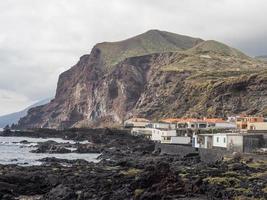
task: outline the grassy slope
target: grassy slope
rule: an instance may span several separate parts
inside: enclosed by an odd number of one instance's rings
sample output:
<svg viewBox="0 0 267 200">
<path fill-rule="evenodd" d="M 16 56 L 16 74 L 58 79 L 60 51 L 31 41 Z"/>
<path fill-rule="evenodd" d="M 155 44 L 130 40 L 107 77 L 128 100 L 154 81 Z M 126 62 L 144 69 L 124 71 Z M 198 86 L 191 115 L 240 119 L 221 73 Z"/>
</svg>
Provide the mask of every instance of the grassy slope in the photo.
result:
<svg viewBox="0 0 267 200">
<path fill-rule="evenodd" d="M 98 47 L 101 51 L 101 54 L 104 61 L 105 66 L 108 68 L 113 68 L 111 67 L 128 57 L 139 56 L 153 53 L 166 52 L 178 51 L 185 50 L 191 48 L 203 40 L 186 36 L 185 36 L 167 32 L 155 30 L 150 30 L 150 31 L 129 39 L 123 41 L 115 42 L 106 42 L 95 45 L 97 49 Z"/>
<path fill-rule="evenodd" d="M 242 75 L 247 75 L 260 72 L 267 69 L 266 64 L 260 61 L 251 58 L 239 51 L 224 44 L 214 41 L 205 41 L 190 49 L 182 52 L 177 52 L 177 59 L 172 61 L 171 63 L 161 68 L 162 71 L 185 72 L 190 72 L 194 75 L 190 78 L 193 80 L 198 80 L 202 79 L 203 81 L 233 77 L 236 77 Z"/>
<path fill-rule="evenodd" d="M 213 40 L 209 40 L 203 42 L 188 50 L 187 52 L 195 54 L 199 54 L 212 53 L 220 54 L 222 56 L 228 56 L 235 57 L 241 59 L 249 59 L 249 57 L 240 51 L 234 48 L 232 48 L 222 43 Z"/>
</svg>

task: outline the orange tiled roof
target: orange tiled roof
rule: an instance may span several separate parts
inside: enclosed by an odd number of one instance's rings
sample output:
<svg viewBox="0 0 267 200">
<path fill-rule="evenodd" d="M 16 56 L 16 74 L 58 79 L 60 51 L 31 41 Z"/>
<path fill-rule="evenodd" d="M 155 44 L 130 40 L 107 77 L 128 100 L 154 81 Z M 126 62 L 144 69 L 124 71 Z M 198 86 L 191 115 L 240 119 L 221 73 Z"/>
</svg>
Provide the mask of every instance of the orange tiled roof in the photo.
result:
<svg viewBox="0 0 267 200">
<path fill-rule="evenodd" d="M 159 121 L 163 122 L 172 123 L 176 123 L 181 122 L 179 123 L 188 122 L 201 122 L 216 123 L 220 123 L 227 122 L 221 118 L 205 118 L 201 119 L 195 118 L 165 118 L 167 119 L 162 119 Z"/>
<path fill-rule="evenodd" d="M 204 118 L 203 121 L 213 123 L 220 123 L 227 122 L 221 118 Z"/>
<path fill-rule="evenodd" d="M 205 120 L 194 118 L 184 118 L 179 122 L 202 122 Z"/>
<path fill-rule="evenodd" d="M 203 121 L 203 120 L 195 118 L 168 118 L 164 119 L 159 120 L 162 122 L 171 123 L 186 122 L 196 122 Z"/>
<path fill-rule="evenodd" d="M 182 118 L 165 118 L 167 119 L 162 119 L 159 121 L 169 123 L 174 123 L 178 122 L 182 120 Z"/>
<path fill-rule="evenodd" d="M 144 118 L 141 118 L 136 117 L 128 119 L 128 120 L 135 122 L 149 122 L 149 120 Z"/>
</svg>

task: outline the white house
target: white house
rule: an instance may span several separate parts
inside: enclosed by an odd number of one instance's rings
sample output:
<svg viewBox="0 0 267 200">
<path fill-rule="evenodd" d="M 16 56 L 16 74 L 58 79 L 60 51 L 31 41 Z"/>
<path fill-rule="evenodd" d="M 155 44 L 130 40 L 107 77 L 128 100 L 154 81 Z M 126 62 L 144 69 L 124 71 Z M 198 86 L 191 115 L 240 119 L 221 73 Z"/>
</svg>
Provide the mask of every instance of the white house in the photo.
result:
<svg viewBox="0 0 267 200">
<path fill-rule="evenodd" d="M 267 122 L 248 122 L 247 125 L 247 129 L 250 130 L 266 130 L 267 132 Z"/>
<path fill-rule="evenodd" d="M 189 121 L 185 121 L 179 122 L 177 124 L 177 128 L 195 129 L 205 129 L 209 127 L 208 123 L 204 121 L 196 121 L 198 120 L 194 121 L 188 120 Z"/>
<path fill-rule="evenodd" d="M 127 128 L 135 128 L 133 127 L 140 128 L 145 128 L 150 122 L 150 121 L 144 118 L 133 118 L 126 120 L 124 123 L 124 127 Z"/>
<path fill-rule="evenodd" d="M 236 129 L 237 127 L 235 123 L 227 122 L 215 122 L 215 124 L 214 128 L 221 129 Z"/>
<path fill-rule="evenodd" d="M 261 148 L 263 145 L 263 136 L 262 134 L 250 133 L 220 133 L 218 134 L 214 134 L 213 139 L 213 148 L 221 148 L 234 152 L 251 152 L 258 148 Z"/>
<path fill-rule="evenodd" d="M 219 134 L 214 134 L 213 137 L 213 147 L 218 147 L 227 148 L 227 133 L 217 133 Z"/>
<path fill-rule="evenodd" d="M 162 142 L 160 141 L 170 140 L 172 136 L 176 136 L 176 130 L 171 130 L 155 129 L 151 129 L 152 131 L 152 135 L 151 140 L 157 141 Z"/>
<path fill-rule="evenodd" d="M 192 146 L 196 148 L 212 148 L 213 144 L 213 135 L 215 134 L 200 134 L 198 135 L 193 135 L 192 140 Z"/>
<path fill-rule="evenodd" d="M 157 122 L 155 123 L 151 123 L 146 126 L 152 128 L 157 129 L 176 129 L 176 124 L 171 123 Z"/>
<path fill-rule="evenodd" d="M 162 143 L 179 144 L 183 144 L 186 145 L 191 144 L 191 137 L 185 136 L 171 136 L 169 141 L 168 139 L 166 140 L 162 140 Z"/>
<path fill-rule="evenodd" d="M 131 134 L 136 136 L 140 135 L 144 135 L 146 138 L 151 139 L 152 135 L 152 129 L 146 128 L 132 128 L 131 133 Z"/>
</svg>

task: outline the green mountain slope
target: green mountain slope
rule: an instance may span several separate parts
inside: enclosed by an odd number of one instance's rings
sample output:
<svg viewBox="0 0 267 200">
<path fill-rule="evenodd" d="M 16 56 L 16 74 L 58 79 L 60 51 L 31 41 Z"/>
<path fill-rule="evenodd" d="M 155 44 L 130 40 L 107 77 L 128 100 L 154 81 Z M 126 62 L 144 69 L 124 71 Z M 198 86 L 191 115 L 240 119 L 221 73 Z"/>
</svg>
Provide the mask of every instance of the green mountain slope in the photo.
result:
<svg viewBox="0 0 267 200">
<path fill-rule="evenodd" d="M 216 41 L 204 41 L 199 39 L 161 31 L 152 30 L 140 35 L 118 42 L 106 42 L 98 44 L 94 47 L 90 55 L 84 55 L 74 67 L 60 75 L 55 99 L 45 106 L 38 107 L 29 111 L 28 115 L 19 121 L 19 127 L 46 127 L 50 128 L 100 126 L 104 127 L 118 125 L 128 118 L 134 116 L 144 117 L 154 120 L 162 118 L 187 116 L 192 117 L 201 117 L 205 116 L 216 117 L 221 117 L 243 113 L 250 114 L 267 114 L 267 64 L 262 61 L 251 58 L 238 50 Z"/>
<path fill-rule="evenodd" d="M 249 59 L 249 57 L 240 51 L 234 48 L 228 46 L 224 44 L 217 41 L 211 40 L 207 40 L 209 41 L 204 41 L 190 49 L 187 52 L 195 54 L 219 54 L 222 56 L 226 56 L 233 57 L 241 59 Z"/>
<path fill-rule="evenodd" d="M 139 56 L 154 53 L 169 52 L 185 50 L 189 49 L 193 47 L 203 41 L 203 40 L 186 36 L 158 30 L 151 30 L 144 33 L 129 39 L 117 42 L 106 42 L 97 44 L 95 47 L 101 51 L 101 56 L 104 64 L 106 68 L 110 68 L 126 58 L 135 56 Z"/>
</svg>

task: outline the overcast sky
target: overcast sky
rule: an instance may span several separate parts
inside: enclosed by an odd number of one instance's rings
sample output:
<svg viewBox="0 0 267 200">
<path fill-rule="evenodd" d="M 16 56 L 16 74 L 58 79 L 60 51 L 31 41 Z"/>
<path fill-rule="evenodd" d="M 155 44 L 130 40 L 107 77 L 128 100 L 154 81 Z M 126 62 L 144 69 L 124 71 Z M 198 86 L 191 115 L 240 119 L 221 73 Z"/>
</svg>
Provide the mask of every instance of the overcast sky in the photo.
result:
<svg viewBox="0 0 267 200">
<path fill-rule="evenodd" d="M 141 33 L 151 29 L 158 29 L 198 37 L 217 40 L 240 49 L 251 56 L 267 54 L 267 23 L 266 19 L 267 5 L 267 0 L 136 0 L 16 0 L 1 0 L 0 5 L 0 110 L 0 115 L 16 111 L 38 100 L 53 96 L 55 92 L 58 75 L 75 64 L 81 55 L 89 53 L 94 44 L 100 42 L 121 40 Z"/>
</svg>

